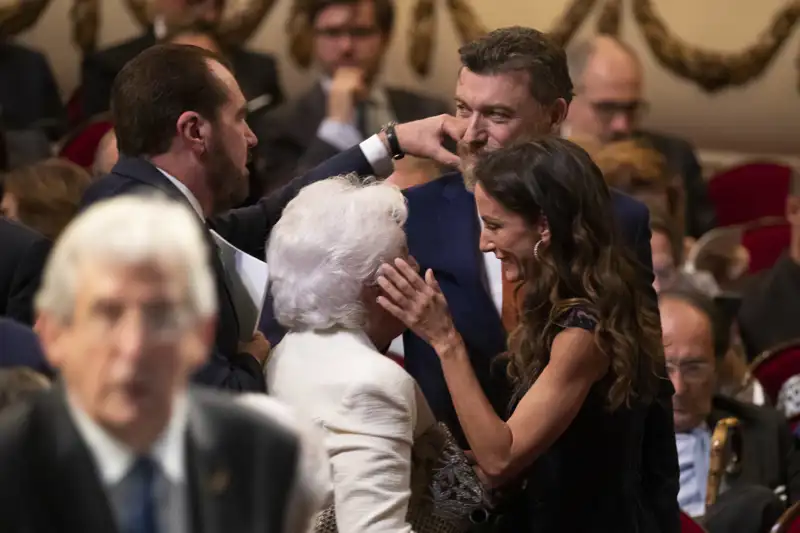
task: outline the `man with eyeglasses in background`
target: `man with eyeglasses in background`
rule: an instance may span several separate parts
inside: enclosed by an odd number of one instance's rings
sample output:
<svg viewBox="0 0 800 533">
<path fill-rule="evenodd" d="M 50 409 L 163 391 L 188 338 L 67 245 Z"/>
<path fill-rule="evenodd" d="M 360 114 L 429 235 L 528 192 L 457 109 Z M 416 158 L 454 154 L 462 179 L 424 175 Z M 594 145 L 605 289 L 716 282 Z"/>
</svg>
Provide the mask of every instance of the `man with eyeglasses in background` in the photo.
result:
<svg viewBox="0 0 800 533">
<path fill-rule="evenodd" d="M 640 139 L 657 150 L 663 155 L 672 174 L 679 176 L 684 190 L 686 223 L 685 228 L 687 236 L 697 238 L 715 226 L 715 213 L 709 201 L 701 167 L 690 143 L 683 139 L 640 129 L 640 120 L 647 110 L 647 103 L 643 98 L 643 69 L 635 51 L 628 45 L 610 36 L 597 36 L 591 40 L 572 44 L 566 49 L 571 78 L 575 87 L 575 95 L 561 131 L 564 136 L 570 138 L 586 138 L 603 143 L 633 137 Z"/>
<path fill-rule="evenodd" d="M 705 527 L 712 533 L 768 531 L 786 507 L 800 500 L 800 454 L 783 416 L 774 409 L 745 403 L 717 394 L 718 386 L 717 367 L 727 352 L 730 339 L 730 322 L 714 301 L 698 292 L 684 289 L 669 289 L 660 293 L 659 300 L 667 372 L 675 390 L 673 397 L 673 413 L 680 472 L 679 506 L 690 516 L 705 516 Z M 717 501 L 707 508 L 706 503 L 712 436 L 716 424 L 729 416 L 739 420 L 740 446 L 735 446 L 738 456 L 735 468 L 726 468 Z"/>
<path fill-rule="evenodd" d="M 395 12 L 393 0 L 310 0 L 306 13 L 313 32 L 312 60 L 320 72 L 320 78 L 308 92 L 276 109 L 254 123 L 253 128 L 260 142 L 255 150 L 257 174 L 263 177 L 263 191 L 268 192 L 336 154 L 358 144 L 390 121 L 407 122 L 450 112 L 449 106 L 443 101 L 412 91 L 386 87 L 378 79 L 391 38 Z"/>
</svg>

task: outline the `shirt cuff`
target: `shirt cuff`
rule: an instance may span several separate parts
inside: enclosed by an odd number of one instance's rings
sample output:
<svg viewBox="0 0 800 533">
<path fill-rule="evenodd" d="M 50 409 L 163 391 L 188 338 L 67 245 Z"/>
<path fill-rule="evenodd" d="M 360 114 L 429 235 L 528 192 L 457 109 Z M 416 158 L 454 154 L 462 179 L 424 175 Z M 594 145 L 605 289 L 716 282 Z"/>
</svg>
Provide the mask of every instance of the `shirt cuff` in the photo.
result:
<svg viewBox="0 0 800 533">
<path fill-rule="evenodd" d="M 327 143 L 341 151 L 345 151 L 360 143 L 363 139 L 362 134 L 353 125 L 335 121 L 330 119 L 324 119 L 320 124 L 317 131 L 317 137 Z"/>
<path fill-rule="evenodd" d="M 393 165 L 391 156 L 384 143 L 376 133 L 359 144 L 359 145 L 365 157 L 372 167 L 374 172 L 377 177 L 388 177 L 393 171 Z"/>
</svg>

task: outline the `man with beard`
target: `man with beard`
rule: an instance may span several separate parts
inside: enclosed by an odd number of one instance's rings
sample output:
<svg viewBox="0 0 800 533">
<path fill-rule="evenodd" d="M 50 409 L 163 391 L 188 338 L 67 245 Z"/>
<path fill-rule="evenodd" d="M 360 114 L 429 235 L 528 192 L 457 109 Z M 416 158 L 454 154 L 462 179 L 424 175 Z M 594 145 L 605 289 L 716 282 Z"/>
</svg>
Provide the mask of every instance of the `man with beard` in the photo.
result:
<svg viewBox="0 0 800 533">
<path fill-rule="evenodd" d="M 212 230 L 240 250 L 263 260 L 268 233 L 280 216 L 284 206 L 307 184 L 336 175 L 350 173 L 385 176 L 391 172 L 391 156 L 400 157 L 403 153 L 436 159 L 445 164 L 457 164 L 458 158 L 441 146 L 443 135 L 461 137 L 463 129 L 453 117 L 441 116 L 401 125 L 388 125 L 382 133 L 374 136 L 296 179 L 274 194 L 247 208 L 229 210 L 246 198 L 248 187 L 247 163 L 249 152 L 258 141 L 246 123 L 247 103 L 226 61 L 212 52 L 197 47 L 171 44 L 153 46 L 126 65 L 115 80 L 112 92 L 112 111 L 120 158 L 110 174 L 99 179 L 84 194 L 83 205 L 119 195 L 144 191 L 159 192 L 191 206 L 205 224 L 205 236 L 212 250 L 216 251 Z M 248 343 L 240 344 L 240 326 L 219 254 L 213 253 L 211 259 L 216 281 L 219 304 L 216 344 L 211 361 L 195 376 L 200 383 L 237 390 L 264 391 L 262 367 L 269 353 L 269 343 L 259 333 Z"/>
<path fill-rule="evenodd" d="M 463 338 L 478 380 L 499 415 L 504 418 L 509 407 L 503 367 L 492 362 L 505 351 L 507 334 L 518 320 L 514 286 L 524 273 L 506 250 L 480 250 L 481 222 L 478 218 L 473 194 L 469 190 L 470 169 L 480 154 L 531 137 L 550 134 L 559 126 L 567 113 L 573 90 L 564 50 L 538 31 L 520 26 L 495 30 L 460 49 L 461 66 L 455 93 L 457 116 L 467 121 L 467 129 L 459 145 L 462 173 L 447 174 L 437 180 L 406 190 L 410 214 L 406 225 L 410 254 L 416 258 L 423 273 L 431 268 L 448 302 L 457 329 Z M 649 410 L 642 462 L 658 467 L 644 472 L 643 484 L 665 532 L 679 532 L 677 504 L 678 476 L 671 407 L 672 388 L 665 378 L 665 388 Z M 428 344 L 410 332 L 405 332 L 401 346 L 396 342 L 392 348 L 404 353 L 406 370 L 418 381 L 437 419 L 448 424 L 464 445 L 464 440 L 436 353 Z M 611 191 L 621 235 L 641 263 L 641 288 L 652 295 L 652 305 L 656 306 L 651 262 L 649 216 L 647 208 L 641 203 L 616 191 Z"/>
</svg>

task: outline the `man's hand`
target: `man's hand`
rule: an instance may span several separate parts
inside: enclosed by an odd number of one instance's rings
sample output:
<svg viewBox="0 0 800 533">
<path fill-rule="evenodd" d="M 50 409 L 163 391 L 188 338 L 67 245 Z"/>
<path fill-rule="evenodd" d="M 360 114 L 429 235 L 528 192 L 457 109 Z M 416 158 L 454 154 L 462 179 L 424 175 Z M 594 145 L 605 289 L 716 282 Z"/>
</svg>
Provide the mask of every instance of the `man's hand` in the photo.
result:
<svg viewBox="0 0 800 533">
<path fill-rule="evenodd" d="M 271 345 L 261 332 L 256 332 L 251 340 L 251 341 L 245 343 L 240 341 L 239 344 L 239 352 L 250 354 L 263 366 L 266 364 L 271 350 Z"/>
<path fill-rule="evenodd" d="M 366 95 L 366 84 L 364 78 L 364 73 L 362 69 L 351 67 L 343 67 L 336 70 L 328 94 L 327 118 L 341 123 L 348 124 L 352 123 L 355 118 L 356 103 Z"/>
<path fill-rule="evenodd" d="M 460 158 L 441 145 L 448 136 L 458 142 L 464 135 L 467 128 L 466 120 L 444 114 L 437 116 L 397 125 L 395 129 L 400 148 L 408 155 L 432 159 L 444 165 L 451 166 L 457 166 L 460 162 Z M 388 149 L 388 143 L 384 133 L 380 133 L 380 137 Z"/>
</svg>

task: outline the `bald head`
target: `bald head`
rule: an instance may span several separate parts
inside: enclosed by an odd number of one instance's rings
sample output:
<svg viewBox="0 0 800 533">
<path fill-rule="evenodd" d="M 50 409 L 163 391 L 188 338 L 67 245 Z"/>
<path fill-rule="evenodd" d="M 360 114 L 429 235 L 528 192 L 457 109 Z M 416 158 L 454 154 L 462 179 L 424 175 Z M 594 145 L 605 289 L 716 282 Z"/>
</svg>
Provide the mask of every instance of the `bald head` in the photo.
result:
<svg viewBox="0 0 800 533">
<path fill-rule="evenodd" d="M 602 142 L 629 136 L 638 125 L 639 112 L 642 107 L 642 94 L 643 86 L 641 65 L 635 52 L 629 45 L 612 37 L 601 35 L 591 40 L 571 46 L 568 52 L 568 58 L 571 76 L 576 89 L 576 96 L 567 119 L 567 123 L 573 135 L 592 138 Z"/>
</svg>

